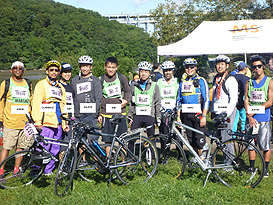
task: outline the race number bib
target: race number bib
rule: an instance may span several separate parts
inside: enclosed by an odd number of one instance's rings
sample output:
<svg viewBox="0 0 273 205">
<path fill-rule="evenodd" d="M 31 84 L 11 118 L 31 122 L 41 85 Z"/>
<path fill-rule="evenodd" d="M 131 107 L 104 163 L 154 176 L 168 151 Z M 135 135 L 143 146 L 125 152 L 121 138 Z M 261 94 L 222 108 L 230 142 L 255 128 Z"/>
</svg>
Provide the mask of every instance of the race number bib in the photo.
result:
<svg viewBox="0 0 273 205">
<path fill-rule="evenodd" d="M 162 98 L 161 103 L 162 107 L 166 109 L 171 109 L 175 108 L 176 102 L 176 100 L 174 99 L 167 99 L 169 98 L 165 99 L 167 98 L 163 99 Z"/>
<path fill-rule="evenodd" d="M 73 104 L 73 102 L 72 93 L 68 92 L 66 92 L 66 102 L 69 104 Z"/>
<path fill-rule="evenodd" d="M 228 104 L 215 103 L 214 106 L 214 111 L 217 112 L 228 112 Z"/>
<path fill-rule="evenodd" d="M 32 136 L 38 134 L 38 132 L 35 126 L 31 123 L 27 123 L 24 127 L 24 132 L 28 139 L 32 138 Z"/>
<path fill-rule="evenodd" d="M 91 90 L 91 82 L 87 82 L 83 83 L 77 84 L 77 94 L 85 93 L 86 92 L 90 92 Z"/>
<path fill-rule="evenodd" d="M 265 114 L 265 106 L 248 106 L 248 113 L 251 114 Z"/>
<path fill-rule="evenodd" d="M 254 102 L 265 102 L 265 95 L 264 91 L 251 91 L 251 101 Z"/>
<path fill-rule="evenodd" d="M 106 104 L 106 113 L 121 113 L 121 104 Z"/>
<path fill-rule="evenodd" d="M 29 113 L 28 111 L 28 107 L 30 106 L 26 105 L 11 105 L 11 114 L 25 114 Z"/>
<path fill-rule="evenodd" d="M 53 98 L 56 98 L 61 100 L 62 98 L 62 93 L 60 88 L 54 87 L 50 87 L 49 92 L 49 96 Z"/>
<path fill-rule="evenodd" d="M 146 107 L 137 106 L 136 109 L 136 115 L 151 115 L 151 107 L 145 106 Z"/>
<path fill-rule="evenodd" d="M 41 104 L 40 107 L 40 112 L 56 112 L 56 104 Z"/>
<path fill-rule="evenodd" d="M 182 104 L 182 113 L 194 113 L 201 112 L 201 105 L 199 104 Z"/>
<path fill-rule="evenodd" d="M 74 113 L 74 105 L 64 105 L 64 113 Z"/>
<path fill-rule="evenodd" d="M 80 113 L 96 113 L 96 103 L 80 103 Z"/>
<path fill-rule="evenodd" d="M 138 94 L 137 97 L 137 104 L 146 105 L 150 105 L 150 99 L 151 101 L 150 96 L 151 95 Z"/>
<path fill-rule="evenodd" d="M 29 98 L 29 92 L 28 88 L 21 87 L 17 87 L 13 86 L 12 88 L 12 92 L 10 93 L 12 93 L 12 97 L 15 98 Z"/>
<path fill-rule="evenodd" d="M 176 93 L 175 92 L 175 88 L 173 87 L 164 87 L 166 88 L 162 88 L 161 91 L 161 97 L 166 98 L 171 97 L 175 97 Z"/>
<path fill-rule="evenodd" d="M 193 90 L 194 86 L 192 82 L 183 82 L 182 87 L 182 92 L 185 93 L 183 92 L 187 92 L 191 93 Z"/>
<path fill-rule="evenodd" d="M 121 95 L 121 90 L 119 85 L 111 85 L 113 86 L 106 87 L 105 90 L 108 97 L 111 97 Z"/>
</svg>

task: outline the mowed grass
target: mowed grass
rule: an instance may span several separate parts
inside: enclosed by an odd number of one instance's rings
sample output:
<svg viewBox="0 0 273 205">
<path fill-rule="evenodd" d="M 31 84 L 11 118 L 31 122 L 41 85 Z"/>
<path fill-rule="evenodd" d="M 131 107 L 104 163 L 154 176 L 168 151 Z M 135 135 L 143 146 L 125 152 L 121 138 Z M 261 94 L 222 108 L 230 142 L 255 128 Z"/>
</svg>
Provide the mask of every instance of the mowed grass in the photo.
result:
<svg viewBox="0 0 273 205">
<path fill-rule="evenodd" d="M 121 185 L 117 179 L 113 181 L 110 188 L 107 181 L 108 175 L 101 180 L 94 180 L 94 182 L 85 182 L 75 175 L 73 187 L 73 191 L 61 198 L 54 195 L 54 183 L 55 177 L 47 177 L 43 176 L 35 183 L 27 187 L 15 189 L 0 189 L 0 204 L 80 204 L 145 204 L 190 204 L 273 204 L 273 179 L 272 172 L 268 179 L 264 178 L 260 184 L 254 189 L 238 188 L 230 188 L 226 187 L 219 182 L 211 175 L 205 188 L 202 187 L 207 173 L 203 172 L 199 169 L 187 169 L 182 178 L 174 180 L 169 175 L 164 172 L 164 165 L 159 165 L 156 175 L 146 183 L 141 183 L 129 185 Z"/>
</svg>

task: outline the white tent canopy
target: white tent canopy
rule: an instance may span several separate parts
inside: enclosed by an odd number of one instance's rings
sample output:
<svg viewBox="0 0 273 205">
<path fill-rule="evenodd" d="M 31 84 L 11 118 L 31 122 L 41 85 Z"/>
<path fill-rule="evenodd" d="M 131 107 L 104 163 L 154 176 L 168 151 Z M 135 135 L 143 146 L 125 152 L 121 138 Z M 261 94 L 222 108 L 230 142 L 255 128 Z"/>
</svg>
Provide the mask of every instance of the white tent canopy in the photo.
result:
<svg viewBox="0 0 273 205">
<path fill-rule="evenodd" d="M 273 53 L 273 19 L 268 19 L 264 20 L 248 20 L 226 21 L 205 21 L 200 24 L 193 32 L 183 39 L 175 43 L 163 46 L 158 46 L 157 51 L 159 56 L 193 56 L 215 54 L 235 54 L 258 53 Z"/>
</svg>

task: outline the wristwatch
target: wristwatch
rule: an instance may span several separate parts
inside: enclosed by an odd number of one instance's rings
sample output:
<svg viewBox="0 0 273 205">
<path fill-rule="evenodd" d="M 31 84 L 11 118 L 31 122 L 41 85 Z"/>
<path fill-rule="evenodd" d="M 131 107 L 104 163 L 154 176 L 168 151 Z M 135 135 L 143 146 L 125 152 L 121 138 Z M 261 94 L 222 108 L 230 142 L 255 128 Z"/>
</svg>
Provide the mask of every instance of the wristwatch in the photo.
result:
<svg viewBox="0 0 273 205">
<path fill-rule="evenodd" d="M 206 115 L 204 114 L 202 114 L 202 117 L 206 117 Z"/>
</svg>

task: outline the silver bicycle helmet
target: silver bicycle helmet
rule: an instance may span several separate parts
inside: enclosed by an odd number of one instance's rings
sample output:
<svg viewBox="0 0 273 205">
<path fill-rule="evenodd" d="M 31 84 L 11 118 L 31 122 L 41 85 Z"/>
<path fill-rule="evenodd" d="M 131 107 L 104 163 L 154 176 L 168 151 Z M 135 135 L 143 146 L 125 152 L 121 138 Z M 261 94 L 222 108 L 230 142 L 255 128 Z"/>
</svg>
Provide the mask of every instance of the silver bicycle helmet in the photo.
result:
<svg viewBox="0 0 273 205">
<path fill-rule="evenodd" d="M 197 65 L 197 63 L 196 59 L 192 58 L 186 58 L 183 63 L 183 66 L 188 65 Z"/>
<path fill-rule="evenodd" d="M 175 64 L 171 61 L 164 61 L 161 66 L 161 67 L 163 70 L 167 70 L 174 69 L 175 68 Z"/>
<path fill-rule="evenodd" d="M 93 60 L 90 56 L 84 55 L 85 56 L 81 56 L 78 61 L 80 65 L 81 64 L 88 64 L 92 65 L 93 64 Z"/>
<path fill-rule="evenodd" d="M 230 62 L 230 58 L 228 56 L 224 55 L 218 55 L 215 60 L 217 62 L 215 63 L 221 62 L 225 62 L 227 64 L 231 63 Z"/>
<path fill-rule="evenodd" d="M 150 63 L 146 61 L 143 61 L 138 64 L 138 69 L 141 70 L 146 70 L 151 71 L 152 69 L 152 65 Z"/>
</svg>

